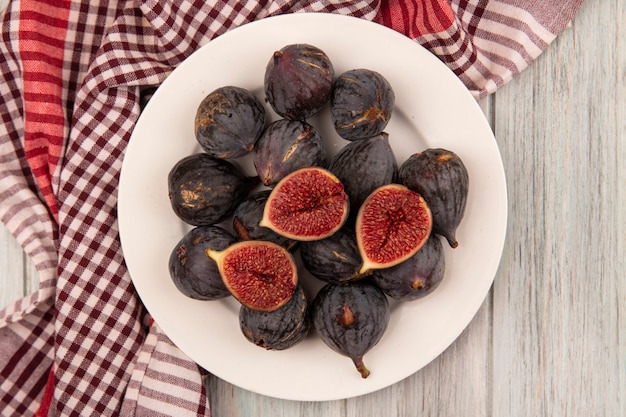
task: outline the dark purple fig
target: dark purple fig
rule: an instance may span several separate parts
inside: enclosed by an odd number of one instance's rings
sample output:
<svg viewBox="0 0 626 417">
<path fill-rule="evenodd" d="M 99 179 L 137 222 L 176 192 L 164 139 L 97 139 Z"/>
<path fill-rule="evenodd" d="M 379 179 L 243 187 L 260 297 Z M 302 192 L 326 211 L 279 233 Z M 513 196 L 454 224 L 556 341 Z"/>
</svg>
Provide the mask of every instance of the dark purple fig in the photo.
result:
<svg viewBox="0 0 626 417">
<path fill-rule="evenodd" d="M 467 200 L 469 184 L 469 178 L 467 170 L 461 159 L 454 153 L 446 149 L 436 148 L 411 155 L 401 166 L 399 170 L 399 181 L 406 186 L 422 195 L 431 209 L 433 220 L 433 232 L 446 238 L 452 249 L 457 247 L 456 231 L 464 215 Z"/>
<path fill-rule="evenodd" d="M 334 76 L 333 66 L 328 56 L 320 49 L 314 46 L 306 44 L 292 44 L 284 47 L 274 53 L 267 65 L 264 80 L 265 93 L 269 103 L 278 114 L 285 118 L 302 121 L 314 115 L 329 101 L 333 86 Z"/>
<path fill-rule="evenodd" d="M 217 158 L 226 159 L 239 157 L 252 151 L 265 126 L 265 109 L 260 100 L 247 90 L 239 87 L 226 86 L 217 89 L 206 96 L 199 105 L 195 118 L 194 128 L 195 136 L 202 149 L 210 155 Z"/>
<path fill-rule="evenodd" d="M 213 300 L 223 298 L 230 295 L 221 277 L 216 263 L 205 255 L 206 249 L 222 250 L 236 242 L 236 238 L 219 226 L 198 226 L 187 232 L 172 250 L 169 260 L 169 273 L 178 290 L 188 297 L 200 300 Z"/>
<path fill-rule="evenodd" d="M 168 178 L 168 192 L 171 205 L 175 213 L 185 222 L 195 226 L 216 224 L 226 219 L 246 196 L 253 186 L 259 183 L 257 177 L 246 177 L 232 164 L 225 160 L 214 158 L 204 153 L 198 153 L 186 157 L 178 161 L 170 171 Z"/>
<path fill-rule="evenodd" d="M 285 305 L 274 311 L 266 312 L 255 310 L 242 305 L 239 312 L 240 328 L 246 339 L 258 346 L 270 350 L 283 350 L 292 347 L 304 339 L 310 330 L 310 317 L 308 313 L 308 300 L 302 287 L 298 285 L 292 297 Z"/>
<path fill-rule="evenodd" d="M 284 247 L 289 250 L 295 249 L 297 245 L 298 241 L 282 236 L 268 228 L 258 225 L 262 218 L 266 202 L 270 194 L 271 190 L 264 190 L 255 193 L 247 197 L 236 209 L 233 215 L 233 228 L 242 240 L 264 240 L 276 243 Z"/>
<path fill-rule="evenodd" d="M 435 290 L 443 279 L 445 271 L 445 261 L 442 243 L 439 236 L 433 234 L 417 253 L 407 260 L 395 266 L 389 268 L 375 270 L 371 277 L 372 281 L 384 291 L 389 297 L 403 301 L 409 301 L 421 298 Z"/>
<path fill-rule="evenodd" d="M 376 136 L 348 143 L 331 159 L 328 169 L 340 179 L 350 199 L 351 214 L 355 215 L 363 201 L 377 188 L 395 181 L 398 168 L 396 159 L 389 142 L 388 134 L 384 132 Z"/>
<path fill-rule="evenodd" d="M 325 167 L 327 163 L 325 150 L 323 146 L 322 139 L 317 130 L 306 122 L 281 119 L 270 124 L 265 130 L 257 142 L 254 152 L 254 163 L 256 170 L 264 185 L 272 187 L 288 174 L 298 169 L 313 166 Z"/>
<path fill-rule="evenodd" d="M 370 373 L 363 361 L 364 355 L 374 347 L 381 339 L 388 325 L 390 314 L 390 308 L 387 298 L 380 288 L 364 281 L 357 281 L 347 284 L 327 284 L 318 292 L 311 306 L 313 324 L 323 341 L 331 348 L 337 352 L 352 359 L 357 369 L 363 378 L 367 378 Z"/>
<path fill-rule="evenodd" d="M 341 228 L 334 234 L 324 239 L 314 241 L 302 242 L 300 246 L 300 254 L 303 265 L 313 276 L 324 281 L 337 283 L 353 281 L 361 278 L 362 274 L 359 273 L 362 263 L 354 232 L 350 229 L 346 228 Z"/>
<path fill-rule="evenodd" d="M 390 119 L 395 102 L 395 94 L 388 80 L 378 72 L 367 69 L 353 69 L 342 74 L 336 79 L 331 99 L 331 115 L 334 127 L 338 134 L 346 140 L 356 140 L 377 135 L 383 132 Z"/>
</svg>

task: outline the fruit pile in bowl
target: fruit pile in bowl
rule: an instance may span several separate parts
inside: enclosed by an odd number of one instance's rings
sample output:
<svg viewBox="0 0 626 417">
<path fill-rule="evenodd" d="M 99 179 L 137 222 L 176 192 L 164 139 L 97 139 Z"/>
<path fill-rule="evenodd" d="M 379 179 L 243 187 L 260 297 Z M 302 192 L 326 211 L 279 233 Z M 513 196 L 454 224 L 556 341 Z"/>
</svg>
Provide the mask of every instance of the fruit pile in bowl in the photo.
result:
<svg viewBox="0 0 626 417">
<path fill-rule="evenodd" d="M 454 233 L 463 218 L 468 192 L 468 173 L 462 161 L 453 151 L 439 148 L 424 149 L 399 164 L 390 145 L 386 127 L 393 112 L 395 97 L 391 84 L 381 73 L 365 68 L 353 69 L 336 76 L 330 58 L 319 48 L 306 44 L 289 44 L 272 54 L 265 69 L 264 90 L 269 109 L 251 92 L 238 86 L 224 86 L 209 93 L 199 104 L 194 122 L 194 132 L 202 151 L 183 158 L 172 167 L 168 177 L 169 199 L 174 213 L 192 227 L 170 252 L 169 273 L 177 288 L 189 298 L 209 301 L 233 296 L 240 304 L 239 319 L 242 335 L 252 343 L 269 350 L 285 350 L 299 343 L 314 329 L 324 343 L 337 352 L 350 358 L 364 379 L 370 374 L 363 361 L 364 355 L 381 340 L 390 318 L 389 299 L 410 303 L 433 292 L 444 277 L 445 263 L 442 239 L 454 249 L 458 244 Z M 332 157 L 327 156 L 320 133 L 307 121 L 328 105 L 333 128 L 347 143 Z M 246 176 L 232 160 L 247 156 L 252 159 L 256 175 Z M 321 286 L 314 295 L 307 297 L 302 281 L 304 275 L 320 281 Z M 279 118 L 267 123 L 270 110 Z"/>
</svg>

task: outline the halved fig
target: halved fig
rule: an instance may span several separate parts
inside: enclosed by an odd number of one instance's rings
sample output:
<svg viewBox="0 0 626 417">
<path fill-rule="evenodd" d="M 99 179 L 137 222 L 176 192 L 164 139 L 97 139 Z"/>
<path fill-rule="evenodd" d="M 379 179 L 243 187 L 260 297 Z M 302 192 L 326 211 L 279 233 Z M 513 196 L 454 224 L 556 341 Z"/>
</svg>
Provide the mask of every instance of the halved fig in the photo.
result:
<svg viewBox="0 0 626 417">
<path fill-rule="evenodd" d="M 249 308 L 260 311 L 274 311 L 287 303 L 293 295 L 298 283 L 298 276 L 296 264 L 289 251 L 277 244 L 266 241 L 253 241 L 238 242 L 221 251 L 207 249 L 206 254 L 217 263 L 220 274 L 224 283 L 233 296 L 243 305 Z"/>
<path fill-rule="evenodd" d="M 293 252 L 298 246 L 299 242 L 280 235 L 268 228 L 260 226 L 259 223 L 263 216 L 264 208 L 271 191 L 269 190 L 261 190 L 250 195 L 237 207 L 233 215 L 233 229 L 241 240 L 261 240 L 270 241 L 278 244 Z"/>
<path fill-rule="evenodd" d="M 326 169 L 318 167 L 307 167 L 295 171 L 283 178 L 273 189 L 265 205 L 263 217 L 259 225 L 273 230 L 277 233 L 294 240 L 305 241 L 322 239 L 335 233 L 345 223 L 349 210 L 349 200 L 342 184 L 336 176 Z"/>
<path fill-rule="evenodd" d="M 360 274 L 372 269 L 387 268 L 398 264 L 410 258 L 422 247 L 429 238 L 432 228 L 432 214 L 426 202 L 421 195 L 400 184 L 387 184 L 374 190 L 359 209 L 356 222 L 356 230 L 357 242 L 363 261 Z"/>
</svg>

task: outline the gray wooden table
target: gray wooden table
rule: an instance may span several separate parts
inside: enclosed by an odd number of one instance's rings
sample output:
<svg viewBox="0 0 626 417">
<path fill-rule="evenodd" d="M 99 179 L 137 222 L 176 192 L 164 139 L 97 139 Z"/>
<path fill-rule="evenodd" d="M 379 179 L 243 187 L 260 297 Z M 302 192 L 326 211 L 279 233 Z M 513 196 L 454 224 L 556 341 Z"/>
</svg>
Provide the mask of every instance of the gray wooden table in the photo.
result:
<svg viewBox="0 0 626 417">
<path fill-rule="evenodd" d="M 426 367 L 401 382 L 372 394 L 347 400 L 315 403 L 284 401 L 253 394 L 215 378 L 208 380 L 213 416 L 334 417 L 490 416 L 499 417 L 626 417 L 626 3 L 622 0 L 588 0 L 569 28 L 525 72 L 481 104 L 497 138 L 506 172 L 509 197 L 508 235 L 502 261 L 491 291 L 471 324 L 445 352 Z M 0 307 L 36 288 L 37 277 L 13 239 L 2 227 L 0 231 Z"/>
</svg>

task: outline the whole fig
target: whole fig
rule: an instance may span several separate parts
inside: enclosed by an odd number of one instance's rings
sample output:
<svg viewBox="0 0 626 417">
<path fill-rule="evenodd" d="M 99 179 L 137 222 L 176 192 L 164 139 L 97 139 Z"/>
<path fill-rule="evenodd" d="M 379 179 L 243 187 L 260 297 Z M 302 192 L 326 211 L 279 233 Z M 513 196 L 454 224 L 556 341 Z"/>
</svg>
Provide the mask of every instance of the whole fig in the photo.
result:
<svg viewBox="0 0 626 417">
<path fill-rule="evenodd" d="M 205 255 L 206 249 L 222 250 L 236 242 L 235 237 L 221 227 L 215 226 L 198 226 L 186 233 L 172 250 L 169 260 L 169 270 L 171 278 L 178 289 L 188 297 L 200 300 L 213 300 L 223 298 L 231 294 L 223 282 L 216 263 Z"/>
<path fill-rule="evenodd" d="M 331 99 L 331 115 L 334 127 L 338 134 L 346 140 L 356 140 L 377 135 L 383 132 L 391 117 L 395 101 L 395 94 L 388 80 L 378 72 L 368 69 L 354 69 L 343 73 L 337 77 Z"/>
<path fill-rule="evenodd" d="M 205 153 L 197 153 L 186 157 L 178 161 L 169 172 L 168 179 L 168 192 L 171 205 L 175 213 L 185 222 L 195 226 L 216 224 L 224 220 L 232 214 L 238 204 L 245 198 L 252 187 L 258 183 L 258 178 L 254 177 L 249 178 L 244 176 L 235 166 L 226 160 L 214 158 Z"/>
<path fill-rule="evenodd" d="M 330 348 L 343 355 L 351 358 L 357 369 L 363 378 L 367 378 L 370 373 L 363 361 L 364 355 L 374 347 L 381 339 L 388 325 L 390 314 L 390 309 L 388 301 L 381 289 L 364 281 L 358 281 L 348 284 L 327 284 L 319 290 L 311 306 L 312 310 L 313 324 L 322 339 Z"/>
<path fill-rule="evenodd" d="M 310 318 L 308 312 L 308 301 L 302 287 L 298 285 L 291 299 L 283 306 L 276 310 L 268 312 L 258 311 L 242 305 L 239 312 L 240 328 L 246 339 L 258 346 L 270 350 L 284 350 L 292 347 L 304 339 L 310 330 Z"/>
<path fill-rule="evenodd" d="M 331 159 L 328 169 L 340 179 L 350 199 L 351 214 L 355 214 L 363 202 L 376 188 L 394 181 L 398 171 L 397 161 L 389 142 L 389 135 L 384 132 L 379 135 L 348 143 Z"/>
<path fill-rule="evenodd" d="M 326 166 L 326 154 L 321 137 L 316 129 L 311 125 L 305 122 L 286 119 L 280 119 L 270 124 L 264 131 L 257 143 L 254 152 L 254 163 L 256 170 L 264 185 L 272 187 L 288 174 L 298 169 L 311 166 Z"/>
<path fill-rule="evenodd" d="M 340 229 L 332 235 L 324 239 L 306 242 L 302 242 L 300 246 L 300 253 L 303 266 L 314 276 L 323 281 L 339 283 L 352 281 L 362 278 L 362 274 L 359 273 L 362 263 L 354 232 L 350 229 L 344 227 Z"/>
<path fill-rule="evenodd" d="M 445 269 L 445 261 L 442 243 L 439 236 L 432 234 L 424 245 L 414 256 L 395 266 L 389 268 L 375 270 L 370 279 L 389 296 L 394 299 L 402 301 L 409 301 L 421 298 L 433 292 L 443 280 Z"/>
<path fill-rule="evenodd" d="M 422 152 L 411 155 L 401 166 L 399 170 L 399 181 L 409 188 L 421 194 L 428 204 L 431 210 L 433 219 L 433 232 L 445 237 L 452 248 L 456 248 L 458 244 L 456 237 L 456 231 L 464 215 L 468 195 L 469 183 L 469 177 L 468 172 L 460 157 L 453 152 L 442 148 L 427 149 Z"/>
<path fill-rule="evenodd" d="M 271 191 L 269 190 L 262 190 L 250 195 L 241 203 L 237 207 L 233 215 L 233 227 L 235 231 L 242 240 L 264 240 L 276 243 L 290 250 L 297 248 L 297 241 L 280 235 L 268 228 L 258 225 L 263 216 L 264 208 Z"/>
<path fill-rule="evenodd" d="M 334 78 L 334 69 L 331 61 L 324 51 L 314 46 L 307 44 L 290 44 L 275 52 L 267 64 L 264 79 L 265 94 L 270 105 L 279 115 L 285 118 L 302 121 L 314 115 L 329 101 L 333 86 Z"/>
<path fill-rule="evenodd" d="M 203 150 L 213 157 L 226 159 L 239 157 L 252 151 L 265 126 L 265 110 L 261 102 L 252 93 L 245 89 L 233 86 L 224 86 L 213 91 L 204 98 L 198 107 L 194 123 L 194 130 L 196 138 Z"/>
</svg>

